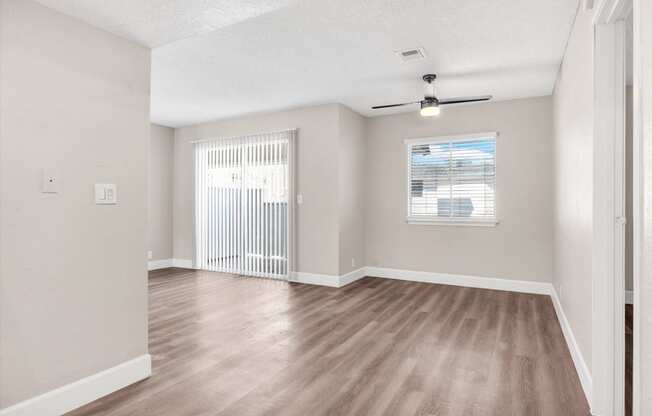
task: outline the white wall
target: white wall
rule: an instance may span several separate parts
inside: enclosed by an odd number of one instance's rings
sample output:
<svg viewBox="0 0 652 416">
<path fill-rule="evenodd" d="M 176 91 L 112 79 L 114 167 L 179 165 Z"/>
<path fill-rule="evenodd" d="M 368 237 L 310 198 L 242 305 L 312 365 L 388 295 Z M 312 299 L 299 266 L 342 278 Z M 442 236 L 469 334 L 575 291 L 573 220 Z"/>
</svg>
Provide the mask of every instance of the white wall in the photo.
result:
<svg viewBox="0 0 652 416">
<path fill-rule="evenodd" d="M 554 91 L 554 225 L 554 284 L 585 361 L 590 367 L 592 346 L 592 264 L 593 214 L 593 36 L 592 13 L 580 8 L 569 41 Z"/>
<path fill-rule="evenodd" d="M 174 129 L 152 124 L 151 131 L 149 169 L 149 225 L 148 248 L 152 253 L 152 260 L 173 259 L 173 186 L 174 140 Z"/>
<path fill-rule="evenodd" d="M 368 119 L 367 133 L 366 204 L 366 265 L 409 270 L 548 282 L 552 280 L 552 182 L 550 173 L 552 166 L 552 103 L 550 97 L 536 98 L 445 108 L 440 117 L 433 119 L 422 118 L 417 112 Z M 403 140 L 407 138 L 432 137 L 455 134 L 477 133 L 497 130 L 497 215 L 500 222 L 496 227 L 440 226 L 406 224 L 406 155 Z"/>
<path fill-rule="evenodd" d="M 29 0 L 0 0 L 0 202 L 0 378 L 0 407 L 5 407 L 130 360 L 147 353 L 147 290 L 146 277 L 147 195 L 147 171 L 149 147 L 149 98 L 150 54 L 148 50 L 43 7 Z M 98 207 L 93 201 L 95 181 L 117 183 L 119 205 Z M 60 194 L 40 193 L 41 168 L 50 168 L 59 172 Z"/>
</svg>

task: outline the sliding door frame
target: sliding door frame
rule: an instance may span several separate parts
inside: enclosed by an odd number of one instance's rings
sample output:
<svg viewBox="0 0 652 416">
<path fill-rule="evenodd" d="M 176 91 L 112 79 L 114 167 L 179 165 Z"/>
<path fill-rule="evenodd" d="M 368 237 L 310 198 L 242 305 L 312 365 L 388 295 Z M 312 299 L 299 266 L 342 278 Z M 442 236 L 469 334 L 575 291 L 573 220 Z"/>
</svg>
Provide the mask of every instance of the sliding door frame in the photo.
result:
<svg viewBox="0 0 652 416">
<path fill-rule="evenodd" d="M 287 239 L 287 281 L 292 281 L 297 269 L 297 202 L 297 162 L 298 128 L 290 129 L 288 149 L 288 169 L 289 175 L 288 182 L 288 216 Z"/>
<path fill-rule="evenodd" d="M 289 129 L 236 136 L 220 138 L 215 138 L 192 141 L 193 149 L 193 199 L 192 203 L 193 211 L 193 267 L 200 270 L 202 266 L 198 258 L 197 245 L 198 234 L 197 236 L 198 225 L 200 221 L 197 217 L 197 200 L 198 196 L 197 187 L 197 169 L 198 163 L 196 146 L 206 142 L 221 141 L 233 141 L 240 140 L 243 147 L 249 138 L 271 134 L 287 133 L 287 169 L 288 173 L 287 180 L 287 214 L 285 232 L 287 245 L 286 250 L 286 273 L 280 280 L 291 281 L 296 269 L 296 181 L 296 152 L 298 128 Z M 240 164 L 244 164 L 244 160 L 241 160 Z"/>
</svg>

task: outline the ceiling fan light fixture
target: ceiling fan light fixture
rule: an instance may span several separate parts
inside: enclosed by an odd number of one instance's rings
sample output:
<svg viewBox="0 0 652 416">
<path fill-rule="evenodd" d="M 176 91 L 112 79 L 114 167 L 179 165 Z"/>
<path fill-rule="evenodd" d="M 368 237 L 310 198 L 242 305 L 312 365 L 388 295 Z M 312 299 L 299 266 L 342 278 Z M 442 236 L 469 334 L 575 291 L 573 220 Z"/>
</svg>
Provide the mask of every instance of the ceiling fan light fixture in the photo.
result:
<svg viewBox="0 0 652 416">
<path fill-rule="evenodd" d="M 437 102 L 429 102 L 425 101 L 421 103 L 421 108 L 420 112 L 421 116 L 426 117 L 432 117 L 437 116 L 441 113 L 441 109 L 438 104 Z"/>
</svg>

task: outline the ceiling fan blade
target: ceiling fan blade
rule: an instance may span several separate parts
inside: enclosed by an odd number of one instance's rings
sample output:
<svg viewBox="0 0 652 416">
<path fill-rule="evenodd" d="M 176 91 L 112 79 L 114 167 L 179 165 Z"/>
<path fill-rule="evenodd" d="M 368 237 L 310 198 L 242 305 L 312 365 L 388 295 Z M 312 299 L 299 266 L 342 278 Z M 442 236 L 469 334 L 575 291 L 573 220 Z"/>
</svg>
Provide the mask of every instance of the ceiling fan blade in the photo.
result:
<svg viewBox="0 0 652 416">
<path fill-rule="evenodd" d="M 418 103 L 421 101 L 417 101 L 413 102 L 397 104 L 386 105 L 376 106 L 372 107 L 372 109 L 380 109 L 394 107 L 409 105 Z"/>
<path fill-rule="evenodd" d="M 440 99 L 439 102 L 440 105 L 457 104 L 461 103 L 478 102 L 491 100 L 493 97 L 490 95 L 484 95 L 486 96 L 465 97 L 461 97 L 446 99 Z"/>
</svg>

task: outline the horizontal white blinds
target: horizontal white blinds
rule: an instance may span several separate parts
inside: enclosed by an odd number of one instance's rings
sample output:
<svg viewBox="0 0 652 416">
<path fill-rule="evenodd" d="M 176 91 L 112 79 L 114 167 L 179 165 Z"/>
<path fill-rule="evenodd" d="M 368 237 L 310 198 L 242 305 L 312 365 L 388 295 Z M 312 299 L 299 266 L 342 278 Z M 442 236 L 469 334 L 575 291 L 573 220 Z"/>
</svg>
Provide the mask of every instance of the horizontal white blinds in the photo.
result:
<svg viewBox="0 0 652 416">
<path fill-rule="evenodd" d="M 496 134 L 490 134 L 486 137 L 458 138 L 447 140 L 422 140 L 407 142 L 409 179 L 408 212 L 409 219 L 426 220 L 495 221 L 496 155 Z"/>
<path fill-rule="evenodd" d="M 289 163 L 290 143 L 295 131 L 286 131 L 238 138 L 204 141 L 195 143 L 195 207 L 196 263 L 200 269 L 263 277 L 284 278 L 288 275 L 289 201 Z"/>
</svg>

